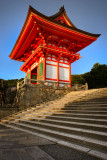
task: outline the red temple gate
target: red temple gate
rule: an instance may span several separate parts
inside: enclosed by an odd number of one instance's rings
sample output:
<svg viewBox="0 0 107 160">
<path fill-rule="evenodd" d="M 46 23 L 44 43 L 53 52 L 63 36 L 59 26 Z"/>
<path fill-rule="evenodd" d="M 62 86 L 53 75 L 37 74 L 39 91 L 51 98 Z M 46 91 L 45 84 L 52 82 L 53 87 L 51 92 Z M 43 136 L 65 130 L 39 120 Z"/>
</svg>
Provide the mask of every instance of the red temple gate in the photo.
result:
<svg viewBox="0 0 107 160">
<path fill-rule="evenodd" d="M 20 70 L 25 72 L 27 74 L 27 78 L 30 79 L 44 80 L 58 82 L 71 83 L 71 63 L 72 63 L 81 58 L 79 53 L 78 52 L 82 49 L 89 45 L 96 40 L 101 35 L 99 34 L 94 34 L 86 32 L 75 27 L 71 21 L 69 19 L 65 11 L 64 7 L 61 7 L 58 13 L 52 16 L 48 17 L 40 13 L 36 10 L 30 6 L 28 12 L 25 22 L 17 40 L 11 53 L 9 56 L 10 58 L 15 60 L 24 62 L 25 63 L 21 66 Z"/>
</svg>

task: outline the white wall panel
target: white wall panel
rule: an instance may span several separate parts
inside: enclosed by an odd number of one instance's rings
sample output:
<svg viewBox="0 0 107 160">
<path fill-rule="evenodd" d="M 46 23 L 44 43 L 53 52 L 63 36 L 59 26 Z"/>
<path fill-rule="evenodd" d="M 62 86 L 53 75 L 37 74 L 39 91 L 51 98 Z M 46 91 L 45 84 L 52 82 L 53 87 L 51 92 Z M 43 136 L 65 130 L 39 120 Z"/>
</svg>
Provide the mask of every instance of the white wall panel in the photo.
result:
<svg viewBox="0 0 107 160">
<path fill-rule="evenodd" d="M 59 67 L 59 79 L 62 80 L 68 80 L 69 82 L 69 69 L 65 68 Z"/>
<path fill-rule="evenodd" d="M 63 62 L 63 60 L 59 60 L 59 62 Z"/>
<path fill-rule="evenodd" d="M 56 61 L 56 58 L 52 58 L 53 61 Z"/>
<path fill-rule="evenodd" d="M 57 65 L 57 62 L 50 61 L 46 60 L 46 63 Z"/>
<path fill-rule="evenodd" d="M 50 57 L 45 58 L 51 60 L 51 57 Z"/>
<path fill-rule="evenodd" d="M 57 67 L 56 66 L 46 65 L 46 78 L 57 79 Z"/>
<path fill-rule="evenodd" d="M 59 63 L 59 66 L 68 67 L 70 66 L 66 64 L 63 64 Z"/>
</svg>

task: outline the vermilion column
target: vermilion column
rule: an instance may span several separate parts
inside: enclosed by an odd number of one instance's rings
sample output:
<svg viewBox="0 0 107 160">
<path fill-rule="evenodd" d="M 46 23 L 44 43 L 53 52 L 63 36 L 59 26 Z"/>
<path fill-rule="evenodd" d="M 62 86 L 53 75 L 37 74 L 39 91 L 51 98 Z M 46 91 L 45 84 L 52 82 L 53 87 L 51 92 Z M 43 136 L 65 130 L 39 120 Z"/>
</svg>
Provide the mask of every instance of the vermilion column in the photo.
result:
<svg viewBox="0 0 107 160">
<path fill-rule="evenodd" d="M 28 78 L 32 79 L 31 67 L 30 69 L 30 77 Z M 30 83 L 32 82 L 31 80 Z"/>
<path fill-rule="evenodd" d="M 46 78 L 46 58 L 44 56 L 43 61 L 43 79 L 45 82 Z"/>
<path fill-rule="evenodd" d="M 30 79 L 32 79 L 31 68 L 30 70 Z"/>
<path fill-rule="evenodd" d="M 71 84 L 71 62 L 69 65 L 69 83 Z M 70 85 L 69 85 L 70 88 L 72 86 Z"/>
<path fill-rule="evenodd" d="M 57 61 L 57 82 L 58 82 L 57 86 L 59 86 L 59 58 Z"/>
<path fill-rule="evenodd" d="M 37 80 L 39 80 L 39 63 L 38 61 L 37 72 Z M 38 83 L 37 82 L 37 84 L 38 84 Z"/>
</svg>

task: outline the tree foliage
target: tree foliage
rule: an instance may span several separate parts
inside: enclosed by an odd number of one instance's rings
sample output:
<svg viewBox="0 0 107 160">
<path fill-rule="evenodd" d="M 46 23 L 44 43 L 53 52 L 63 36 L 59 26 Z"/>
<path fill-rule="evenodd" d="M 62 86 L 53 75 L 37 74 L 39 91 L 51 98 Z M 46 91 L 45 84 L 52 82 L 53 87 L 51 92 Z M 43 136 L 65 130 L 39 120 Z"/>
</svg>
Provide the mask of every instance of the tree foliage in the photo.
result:
<svg viewBox="0 0 107 160">
<path fill-rule="evenodd" d="M 7 80 L 0 79 L 0 88 L 3 89 L 1 88 L 5 89 L 9 87 L 16 86 L 17 86 L 17 82 L 23 80 L 23 78 L 19 79 L 15 79 Z"/>
<path fill-rule="evenodd" d="M 95 63 L 92 68 L 91 71 L 80 75 L 74 75 L 70 76 L 72 77 L 72 82 L 73 84 L 78 83 L 85 84 L 87 82 L 90 89 L 95 88 L 100 88 L 107 87 L 107 65 L 103 64 L 102 65 L 98 63 Z"/>
<path fill-rule="evenodd" d="M 102 65 L 98 63 L 94 64 L 91 70 L 91 71 L 86 74 L 83 75 L 83 76 L 87 82 L 89 86 L 89 88 L 100 88 L 107 87 L 107 65 L 104 64 Z"/>
<path fill-rule="evenodd" d="M 72 84 L 85 84 L 85 80 L 83 76 L 81 75 L 72 75 L 71 78 Z"/>
</svg>

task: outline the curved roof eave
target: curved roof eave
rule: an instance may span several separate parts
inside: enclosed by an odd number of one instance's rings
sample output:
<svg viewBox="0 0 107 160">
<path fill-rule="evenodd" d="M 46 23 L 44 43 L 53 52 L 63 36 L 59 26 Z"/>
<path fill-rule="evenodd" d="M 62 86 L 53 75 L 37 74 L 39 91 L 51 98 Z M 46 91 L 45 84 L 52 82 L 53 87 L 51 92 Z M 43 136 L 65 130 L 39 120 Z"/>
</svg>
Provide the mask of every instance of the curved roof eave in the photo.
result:
<svg viewBox="0 0 107 160">
<path fill-rule="evenodd" d="M 64 15 L 64 11 L 66 15 L 66 13 L 64 7 L 61 7 L 59 11 L 59 12 L 54 15 L 49 17 L 44 15 L 36 10 L 31 6 L 29 6 L 29 7 L 26 19 L 25 20 L 24 24 L 17 39 L 15 44 L 9 56 L 11 58 L 15 48 L 20 39 L 23 32 L 25 28 L 28 21 L 28 19 L 30 15 L 30 13 L 32 13 L 37 15 L 44 19 L 56 24 L 61 26 L 64 27 L 65 27 L 72 30 L 85 34 L 91 36 L 95 38 L 97 38 L 102 34 L 95 34 L 84 31 L 75 27 L 64 24 L 57 21 L 55 21 L 55 18 L 59 16 L 63 13 Z M 67 14 L 66 16 L 68 17 Z M 70 22 L 72 23 L 71 20 Z"/>
<path fill-rule="evenodd" d="M 77 28 L 78 27 L 74 27 L 64 24 L 65 23 L 61 23 L 57 21 L 54 20 L 56 19 L 52 19 L 52 16 L 49 17 L 41 13 L 36 10 L 31 6 L 29 6 L 29 12 L 27 13 L 31 12 L 41 17 L 42 18 L 43 18 L 50 21 L 50 22 L 54 22 L 54 23 L 65 27 L 71 29 L 75 31 L 80 32 L 84 34 L 86 34 L 90 36 L 92 36 L 96 38 L 97 38 L 102 34 L 95 34 L 85 31 L 82 30 Z M 57 17 L 59 14 L 59 16 L 63 13 L 64 13 L 65 10 L 64 7 L 61 7 L 58 13 L 56 13 L 55 16 L 57 14 Z"/>
<path fill-rule="evenodd" d="M 24 23 L 22 28 L 17 39 L 11 52 L 9 56 L 11 58 L 13 52 L 15 48 L 15 47 L 20 39 L 21 36 L 24 30 L 28 20 L 31 10 L 31 6 L 29 6 L 28 12 Z"/>
</svg>

